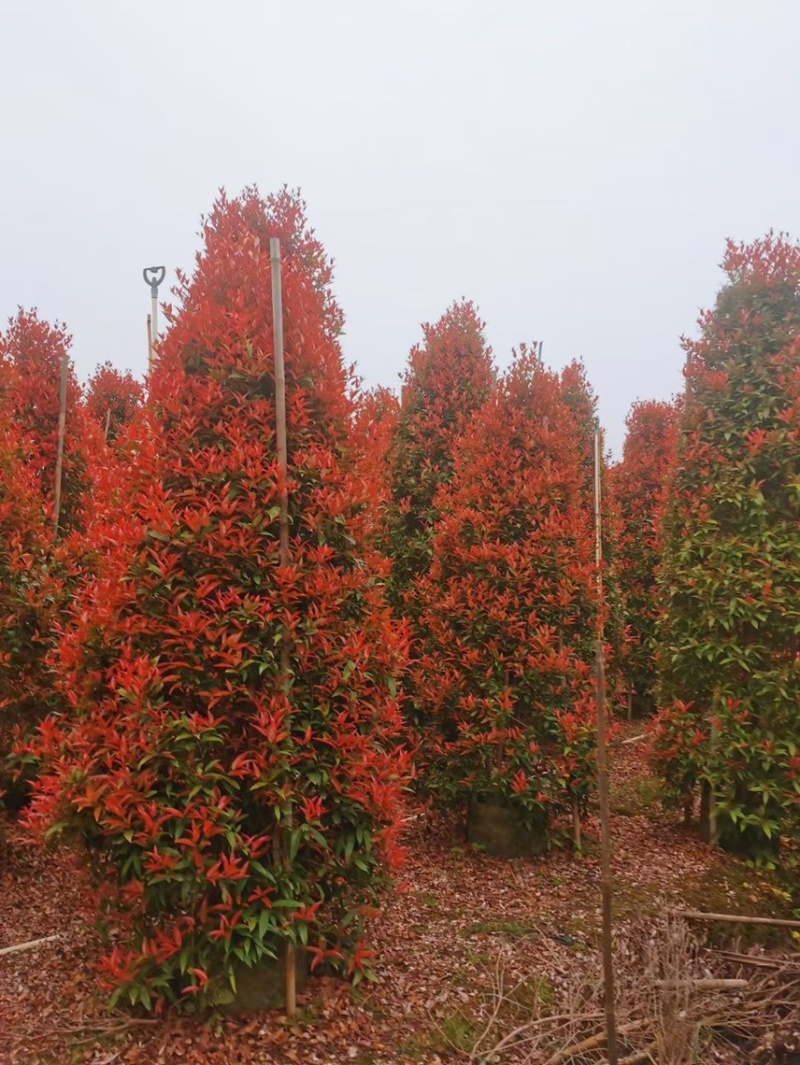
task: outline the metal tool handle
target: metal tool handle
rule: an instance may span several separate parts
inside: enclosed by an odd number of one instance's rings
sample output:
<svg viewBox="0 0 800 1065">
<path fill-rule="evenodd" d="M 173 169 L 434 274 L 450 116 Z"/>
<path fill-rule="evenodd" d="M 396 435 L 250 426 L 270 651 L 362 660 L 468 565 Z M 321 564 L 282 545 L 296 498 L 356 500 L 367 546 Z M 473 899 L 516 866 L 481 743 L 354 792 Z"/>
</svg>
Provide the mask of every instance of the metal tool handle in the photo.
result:
<svg viewBox="0 0 800 1065">
<path fill-rule="evenodd" d="M 166 271 L 164 266 L 150 267 L 143 269 L 143 277 L 145 281 L 150 287 L 152 297 L 157 298 L 158 292 L 158 288 L 165 278 Z"/>
</svg>

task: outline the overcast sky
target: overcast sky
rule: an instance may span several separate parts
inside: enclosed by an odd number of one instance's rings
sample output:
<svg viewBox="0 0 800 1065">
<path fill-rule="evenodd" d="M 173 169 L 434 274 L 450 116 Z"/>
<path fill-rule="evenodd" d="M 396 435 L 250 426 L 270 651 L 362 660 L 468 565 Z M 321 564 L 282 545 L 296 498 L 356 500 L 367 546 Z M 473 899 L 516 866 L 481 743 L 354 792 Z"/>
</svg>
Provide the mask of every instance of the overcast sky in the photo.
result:
<svg viewBox="0 0 800 1065">
<path fill-rule="evenodd" d="M 395 385 L 422 321 L 436 319 L 452 299 L 467 296 L 479 305 L 499 365 L 521 340 L 543 339 L 545 360 L 556 367 L 580 355 L 598 392 L 610 444 L 619 450 L 628 405 L 637 398 L 665 398 L 681 387 L 679 334 L 693 331 L 699 307 L 710 304 L 722 276 L 717 268 L 727 236 L 750 239 L 772 227 L 800 234 L 800 1 L 764 0 L 304 0 L 0 0 L 0 191 L 0 314 L 4 320 L 21 304 L 68 323 L 81 377 L 105 359 L 141 374 L 146 364 L 144 265 L 192 266 L 199 222 L 221 185 L 233 194 L 253 182 L 265 193 L 287 184 L 301 187 L 319 236 L 337 263 L 335 288 L 347 318 L 345 352 L 368 382 Z"/>
</svg>

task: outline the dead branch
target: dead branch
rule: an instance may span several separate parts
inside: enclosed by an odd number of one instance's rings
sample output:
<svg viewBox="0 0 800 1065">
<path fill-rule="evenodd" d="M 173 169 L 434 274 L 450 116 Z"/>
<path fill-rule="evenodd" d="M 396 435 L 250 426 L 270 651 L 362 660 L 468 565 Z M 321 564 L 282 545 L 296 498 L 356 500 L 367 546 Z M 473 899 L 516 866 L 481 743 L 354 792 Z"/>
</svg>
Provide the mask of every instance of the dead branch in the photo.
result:
<svg viewBox="0 0 800 1065">
<path fill-rule="evenodd" d="M 713 953 L 724 960 L 754 967 L 775 970 L 783 969 L 789 967 L 793 963 L 788 959 L 773 959 L 725 950 L 717 950 Z"/>
<path fill-rule="evenodd" d="M 655 987 L 673 990 L 681 989 L 702 990 L 731 990 L 747 988 L 750 982 L 746 979 L 704 978 L 682 980 L 658 980 L 654 982 Z"/>
<path fill-rule="evenodd" d="M 677 910 L 672 913 L 678 917 L 689 920 L 773 926 L 800 929 L 800 920 L 785 919 L 753 916 L 721 914 L 687 910 Z"/>
<path fill-rule="evenodd" d="M 606 1043 L 607 1035 L 605 1031 L 601 1031 L 579 1042 L 571 1045 L 558 1051 L 547 1060 L 545 1065 L 564 1065 L 571 1059 L 588 1051 L 600 1048 Z M 618 1027 L 616 1032 L 620 1035 L 627 1034 L 641 1028 L 647 1023 L 643 1018 Z"/>
<path fill-rule="evenodd" d="M 620 1039 L 623 1065 L 660 1062 L 672 1065 L 728 1043 L 732 1037 L 742 1041 L 745 1054 L 775 1026 L 800 1025 L 800 958 L 788 953 L 764 956 L 709 949 L 685 920 L 671 919 L 642 923 L 638 930 L 630 929 L 615 946 L 620 979 L 617 1008 L 621 1025 L 619 1034 L 634 1033 L 627 1042 Z M 576 964 L 568 982 L 560 987 L 557 1007 L 564 1012 L 552 1013 L 516 994 L 526 983 L 525 979 L 515 986 L 503 976 L 502 963 L 496 968 L 486 1003 L 488 1020 L 472 1048 L 470 1061 L 488 1061 L 513 1053 L 530 1064 L 569 1065 L 575 1060 L 608 1058 L 607 1033 L 602 1031 L 602 986 L 598 957 L 593 955 Z"/>
<path fill-rule="evenodd" d="M 107 1023 L 98 1019 L 86 1023 L 73 1026 L 60 1026 L 39 1029 L 34 1033 L 40 1035 L 76 1035 L 89 1033 L 92 1040 L 98 1035 L 113 1035 L 135 1027 L 159 1025 L 160 1020 L 151 1018 L 130 1018 L 116 1023 Z"/>
<path fill-rule="evenodd" d="M 640 1063 L 649 1062 L 653 1062 L 654 1060 L 652 1056 L 651 1050 L 643 1050 L 618 1059 L 618 1065 L 640 1065 Z"/>
<path fill-rule="evenodd" d="M 44 944 L 57 940 L 61 938 L 61 934 L 55 934 L 49 936 L 1 948 L 0 949 L 0 956 L 8 955 L 36 948 Z"/>
</svg>

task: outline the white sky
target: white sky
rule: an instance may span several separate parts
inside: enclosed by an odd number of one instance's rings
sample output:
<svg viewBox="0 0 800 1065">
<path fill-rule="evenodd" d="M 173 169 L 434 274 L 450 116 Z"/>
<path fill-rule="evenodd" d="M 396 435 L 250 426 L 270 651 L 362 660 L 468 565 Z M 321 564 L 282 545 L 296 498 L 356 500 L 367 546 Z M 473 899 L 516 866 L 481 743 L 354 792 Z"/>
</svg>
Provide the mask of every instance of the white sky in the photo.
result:
<svg viewBox="0 0 800 1065">
<path fill-rule="evenodd" d="M 19 303 L 66 322 L 75 337 L 74 357 L 84 378 L 103 360 L 142 373 L 146 360 L 144 321 L 149 300 L 140 269 L 151 264 L 192 267 L 199 220 L 222 185 L 232 194 L 254 181 L 265 194 L 285 183 L 302 188 L 317 233 L 337 263 L 335 288 L 348 320 L 345 352 L 369 383 L 395 384 L 422 321 L 436 319 L 452 299 L 465 296 L 479 304 L 500 366 L 520 340 L 544 339 L 545 360 L 556 366 L 581 355 L 598 392 L 609 441 L 619 451 L 626 411 L 635 398 L 663 398 L 681 387 L 679 333 L 693 331 L 698 308 L 714 299 L 725 236 L 752 239 L 771 226 L 800 235 L 800 4 L 797 0 L 365 0 L 137 0 L 0 0 L 0 317 L 7 318 Z"/>
</svg>

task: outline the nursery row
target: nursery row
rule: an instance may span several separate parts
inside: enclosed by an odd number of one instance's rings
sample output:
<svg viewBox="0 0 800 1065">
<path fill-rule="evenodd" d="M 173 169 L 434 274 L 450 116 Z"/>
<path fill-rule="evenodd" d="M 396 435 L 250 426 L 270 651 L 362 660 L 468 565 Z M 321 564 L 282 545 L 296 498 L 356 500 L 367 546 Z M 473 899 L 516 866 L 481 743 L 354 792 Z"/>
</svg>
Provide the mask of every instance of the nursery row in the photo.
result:
<svg viewBox="0 0 800 1065">
<path fill-rule="evenodd" d="M 70 368 L 63 409 L 58 379 L 71 342 L 63 329 L 21 310 L 0 339 L 0 746 L 5 803 L 40 837 L 79 836 L 98 879 L 97 902 L 111 933 L 102 976 L 111 992 L 147 1007 L 176 999 L 204 1003 L 229 1001 L 243 972 L 289 953 L 360 977 L 370 969 L 363 928 L 402 856 L 397 840 L 404 815 L 417 803 L 464 810 L 472 837 L 503 854 L 535 853 L 586 810 L 595 774 L 595 658 L 601 641 L 611 703 L 620 712 L 652 715 L 665 799 L 691 807 L 698 792 L 704 830 L 732 849 L 771 854 L 800 830 L 797 731 L 800 672 L 800 247 L 776 235 L 725 251 L 726 283 L 686 350 L 686 393 L 671 403 L 636 403 L 620 463 L 600 456 L 602 567 L 595 560 L 595 396 L 580 363 L 551 371 L 532 343 L 498 373 L 474 305 L 454 303 L 411 352 L 400 396 L 385 389 L 363 390 L 345 365 L 339 343 L 344 317 L 333 295 L 331 264 L 294 193 L 234 198 L 221 197 L 203 223 L 203 243 L 192 275 L 179 274 L 167 327 L 145 387 L 106 364 L 82 390 Z M 281 240 L 288 453 L 285 475 L 278 448 L 271 237 Z"/>
</svg>

